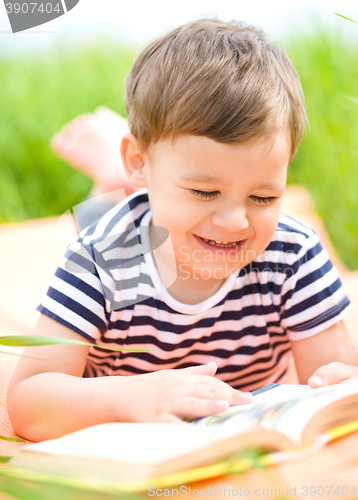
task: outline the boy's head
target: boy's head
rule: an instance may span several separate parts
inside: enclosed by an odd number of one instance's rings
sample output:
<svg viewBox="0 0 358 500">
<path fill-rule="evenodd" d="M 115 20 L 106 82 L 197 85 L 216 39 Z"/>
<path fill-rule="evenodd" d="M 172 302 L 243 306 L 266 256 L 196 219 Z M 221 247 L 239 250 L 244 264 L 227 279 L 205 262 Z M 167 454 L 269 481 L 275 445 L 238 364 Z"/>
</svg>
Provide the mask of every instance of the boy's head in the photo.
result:
<svg viewBox="0 0 358 500">
<path fill-rule="evenodd" d="M 147 46 L 136 59 L 127 81 L 126 101 L 130 133 L 123 137 L 121 147 L 123 165 L 131 182 L 138 187 L 147 187 L 154 226 L 163 227 L 169 231 L 178 274 L 181 279 L 176 281 L 175 286 L 185 286 L 184 295 L 187 299 L 189 287 L 197 299 L 199 282 L 204 286 L 205 294 L 215 291 L 222 281 L 236 270 L 245 267 L 267 248 L 277 227 L 282 199 L 286 184 L 287 167 L 300 141 L 306 120 L 303 98 L 298 77 L 283 49 L 270 45 L 258 29 L 238 23 L 224 23 L 217 20 L 207 19 L 186 24 Z M 176 299 L 182 300 L 178 289 L 173 293 L 173 286 L 169 289 Z"/>
<path fill-rule="evenodd" d="M 259 138 L 273 138 L 283 131 L 289 132 L 291 143 L 291 159 L 295 153 L 307 121 L 302 91 L 297 74 L 284 50 L 280 47 L 267 42 L 262 30 L 237 22 L 223 22 L 216 19 L 202 19 L 185 24 L 152 42 L 141 51 L 133 65 L 126 83 L 126 105 L 130 130 L 138 140 L 142 151 L 158 141 L 186 134 L 206 137 L 222 143 L 240 143 Z"/>
</svg>

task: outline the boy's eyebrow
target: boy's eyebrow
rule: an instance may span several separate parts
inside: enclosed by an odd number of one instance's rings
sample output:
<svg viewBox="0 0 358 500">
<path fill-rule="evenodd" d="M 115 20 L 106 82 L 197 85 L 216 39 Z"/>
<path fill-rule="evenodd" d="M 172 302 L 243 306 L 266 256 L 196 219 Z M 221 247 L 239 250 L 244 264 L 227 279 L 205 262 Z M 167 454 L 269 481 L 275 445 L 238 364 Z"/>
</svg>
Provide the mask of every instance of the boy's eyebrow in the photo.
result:
<svg viewBox="0 0 358 500">
<path fill-rule="evenodd" d="M 256 189 L 271 189 L 277 191 L 285 191 L 286 189 L 286 183 L 284 184 L 272 182 L 269 183 L 262 184 Z"/>
<path fill-rule="evenodd" d="M 199 174 L 195 173 L 191 175 L 178 175 L 181 180 L 192 182 L 207 183 L 214 183 L 220 181 L 220 177 L 216 177 L 205 174 Z M 286 191 L 286 184 L 277 183 L 273 182 L 268 182 L 270 183 L 265 183 L 257 187 L 257 189 L 265 189 L 279 191 Z"/>
<path fill-rule="evenodd" d="M 179 175 L 179 179 L 186 181 L 191 181 L 205 183 L 212 183 L 217 182 L 221 179 L 220 178 L 212 176 L 210 176 L 206 174 L 199 174 L 195 173 L 191 175 Z"/>
</svg>

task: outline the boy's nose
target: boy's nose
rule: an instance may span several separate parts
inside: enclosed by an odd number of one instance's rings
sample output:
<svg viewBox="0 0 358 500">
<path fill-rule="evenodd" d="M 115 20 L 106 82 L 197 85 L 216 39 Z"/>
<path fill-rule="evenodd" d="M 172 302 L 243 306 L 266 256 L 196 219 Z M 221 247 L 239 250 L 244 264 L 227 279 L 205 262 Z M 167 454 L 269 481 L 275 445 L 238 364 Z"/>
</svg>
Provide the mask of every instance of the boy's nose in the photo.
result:
<svg viewBox="0 0 358 500">
<path fill-rule="evenodd" d="M 231 233 L 237 233 L 249 227 L 249 222 L 247 216 L 246 207 L 238 207 L 236 206 L 231 208 L 215 212 L 211 217 L 211 221 L 214 226 L 223 230 L 227 231 Z"/>
</svg>

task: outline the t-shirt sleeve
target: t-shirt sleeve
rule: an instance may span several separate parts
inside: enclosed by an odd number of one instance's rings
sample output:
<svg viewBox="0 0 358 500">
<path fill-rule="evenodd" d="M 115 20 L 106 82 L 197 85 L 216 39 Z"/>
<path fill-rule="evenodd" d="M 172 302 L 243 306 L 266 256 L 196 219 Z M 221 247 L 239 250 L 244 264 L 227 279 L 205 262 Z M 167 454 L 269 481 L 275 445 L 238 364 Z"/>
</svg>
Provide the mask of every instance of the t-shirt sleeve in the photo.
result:
<svg viewBox="0 0 358 500">
<path fill-rule="evenodd" d="M 105 309 L 105 300 L 102 284 L 92 258 L 91 250 L 75 239 L 68 248 L 64 256 L 60 261 L 56 272 L 52 278 L 47 293 L 37 308 L 39 312 L 51 318 L 74 331 L 93 343 L 102 336 L 108 329 L 108 316 Z"/>
<path fill-rule="evenodd" d="M 286 268 L 286 278 L 282 287 L 282 295 L 281 324 L 286 330 L 289 340 L 297 340 L 309 337 L 325 330 L 342 319 L 353 306 L 346 295 L 345 289 L 340 280 L 337 270 L 331 262 L 327 253 L 322 247 L 316 234 L 312 230 L 312 235 L 306 238 L 302 248 Z"/>
</svg>

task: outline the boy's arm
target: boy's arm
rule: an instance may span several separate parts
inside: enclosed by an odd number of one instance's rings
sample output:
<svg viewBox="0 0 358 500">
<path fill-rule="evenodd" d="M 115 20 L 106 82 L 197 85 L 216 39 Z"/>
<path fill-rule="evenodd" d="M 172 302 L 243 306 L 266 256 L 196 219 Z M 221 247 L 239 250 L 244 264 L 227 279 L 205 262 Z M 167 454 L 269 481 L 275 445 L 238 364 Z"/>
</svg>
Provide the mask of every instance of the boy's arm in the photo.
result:
<svg viewBox="0 0 358 500">
<path fill-rule="evenodd" d="M 292 351 L 299 380 L 299 382 L 305 384 L 309 383 L 313 387 L 335 384 L 343 381 L 354 380 L 358 380 L 358 355 L 352 340 L 348 333 L 343 320 L 342 320 L 327 329 L 317 334 L 302 340 L 291 341 Z"/>
<path fill-rule="evenodd" d="M 251 394 L 238 391 L 213 376 L 216 371 L 215 363 L 175 370 L 164 370 L 147 374 L 131 376 L 108 376 L 92 378 L 82 378 L 90 346 L 70 345 L 55 345 L 26 348 L 24 354 L 45 359 L 45 361 L 21 358 L 14 372 L 8 388 L 7 403 L 10 419 L 16 433 L 23 437 L 35 441 L 54 438 L 83 428 L 102 423 L 120 421 L 152 421 L 181 422 L 178 417 L 195 418 L 217 413 L 226 410 L 228 406 L 251 402 Z M 35 328 L 34 334 L 84 340 L 77 333 L 42 314 Z"/>
<path fill-rule="evenodd" d="M 91 394 L 95 388 L 93 383 L 91 388 L 82 377 L 84 370 L 90 346 L 72 345 L 50 345 L 52 346 L 29 347 L 25 349 L 23 354 L 43 359 L 39 360 L 21 357 L 10 381 L 7 393 L 7 403 L 9 416 L 14 429 L 19 435 L 34 441 L 55 437 L 89 426 L 111 420 L 113 408 L 109 407 L 104 386 L 101 391 Z M 32 334 L 87 341 L 67 327 L 41 314 Z"/>
</svg>

